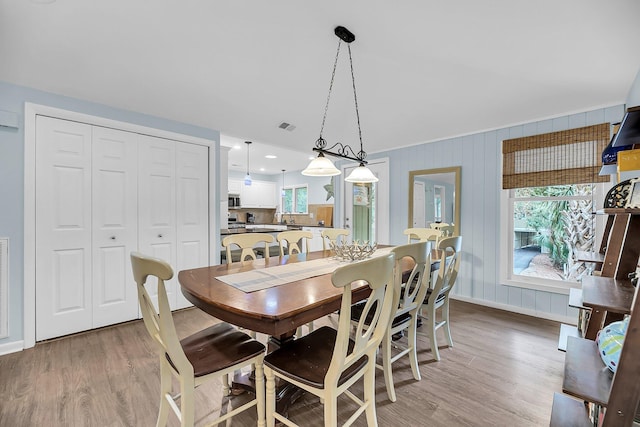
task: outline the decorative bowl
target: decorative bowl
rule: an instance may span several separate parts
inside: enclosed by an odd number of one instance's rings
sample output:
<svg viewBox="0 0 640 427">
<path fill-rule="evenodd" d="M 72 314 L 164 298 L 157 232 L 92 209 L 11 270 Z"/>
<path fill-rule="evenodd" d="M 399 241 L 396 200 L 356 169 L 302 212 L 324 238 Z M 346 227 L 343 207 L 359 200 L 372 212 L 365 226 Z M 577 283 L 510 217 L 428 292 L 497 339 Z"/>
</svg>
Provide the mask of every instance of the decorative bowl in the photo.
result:
<svg viewBox="0 0 640 427">
<path fill-rule="evenodd" d="M 612 372 L 616 372 L 619 361 L 620 355 L 624 342 L 625 335 L 628 324 L 628 316 L 625 320 L 614 322 L 606 326 L 598 332 L 596 339 L 596 343 L 598 347 L 599 353 L 604 363 Z"/>
<path fill-rule="evenodd" d="M 351 244 L 345 243 L 330 243 L 331 248 L 335 253 L 336 257 L 339 259 L 351 261 L 364 259 L 370 257 L 375 251 L 377 247 L 377 243 L 369 243 L 355 241 Z"/>
</svg>

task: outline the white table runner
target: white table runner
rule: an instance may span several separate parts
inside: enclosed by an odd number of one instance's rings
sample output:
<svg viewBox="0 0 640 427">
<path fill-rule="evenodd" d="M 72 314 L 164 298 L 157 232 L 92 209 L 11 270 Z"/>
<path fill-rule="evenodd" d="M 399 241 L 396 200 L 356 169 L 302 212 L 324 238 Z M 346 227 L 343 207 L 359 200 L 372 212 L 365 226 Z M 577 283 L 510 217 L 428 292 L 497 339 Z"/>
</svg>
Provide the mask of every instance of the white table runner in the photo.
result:
<svg viewBox="0 0 640 427">
<path fill-rule="evenodd" d="M 217 277 L 217 279 L 244 292 L 248 293 L 318 276 L 330 273 L 340 266 L 348 264 L 350 262 L 338 260 L 334 258 L 323 258 L 314 260 L 281 265 L 264 268 Z M 375 251 L 373 257 L 384 255 L 389 253 L 392 248 L 383 248 Z"/>
</svg>

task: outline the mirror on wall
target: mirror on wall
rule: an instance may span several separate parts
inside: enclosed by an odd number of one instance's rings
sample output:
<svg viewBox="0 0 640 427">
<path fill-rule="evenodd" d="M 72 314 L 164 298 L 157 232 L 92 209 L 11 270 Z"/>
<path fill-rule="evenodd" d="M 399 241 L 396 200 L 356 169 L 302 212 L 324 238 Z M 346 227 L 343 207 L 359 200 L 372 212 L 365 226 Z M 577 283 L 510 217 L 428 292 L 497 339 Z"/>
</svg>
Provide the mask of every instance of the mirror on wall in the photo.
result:
<svg viewBox="0 0 640 427">
<path fill-rule="evenodd" d="M 461 167 L 455 167 L 409 171 L 409 192 L 408 227 L 428 227 L 434 222 L 454 224 L 456 236 L 460 234 L 460 177 Z"/>
</svg>

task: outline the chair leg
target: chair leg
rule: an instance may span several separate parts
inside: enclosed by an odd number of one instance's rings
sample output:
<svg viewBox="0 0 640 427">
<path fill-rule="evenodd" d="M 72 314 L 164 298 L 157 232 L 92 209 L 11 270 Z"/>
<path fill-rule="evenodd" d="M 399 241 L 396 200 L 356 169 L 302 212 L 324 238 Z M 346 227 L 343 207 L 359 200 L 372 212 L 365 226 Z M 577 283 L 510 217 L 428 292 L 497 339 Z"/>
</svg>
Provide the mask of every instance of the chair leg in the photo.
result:
<svg viewBox="0 0 640 427">
<path fill-rule="evenodd" d="M 195 417 L 195 409 L 194 394 L 195 388 L 194 379 L 181 377 L 180 380 L 181 395 L 180 399 L 181 419 L 181 427 L 194 427 Z"/>
<path fill-rule="evenodd" d="M 384 376 L 388 397 L 390 401 L 395 402 L 397 398 L 396 395 L 393 380 L 392 366 L 391 359 L 392 356 L 391 351 L 391 335 L 388 329 L 383 338 L 382 343 L 382 350 L 383 370 Z"/>
<path fill-rule="evenodd" d="M 225 374 L 222 378 L 223 384 L 223 396 L 228 396 L 231 394 L 230 385 L 230 376 L 229 374 Z"/>
<path fill-rule="evenodd" d="M 324 396 L 324 427 L 337 427 L 337 396 L 333 393 Z"/>
<path fill-rule="evenodd" d="M 449 347 L 453 347 L 453 343 L 450 330 L 449 313 L 449 300 L 447 296 L 447 299 L 444 304 L 442 310 L 443 322 L 445 322 L 444 327 L 444 329 L 445 337 L 449 346 Z"/>
<path fill-rule="evenodd" d="M 410 362 L 412 370 L 413 375 L 416 380 L 421 380 L 421 375 L 419 369 L 417 357 L 417 344 L 416 340 L 417 330 L 417 313 L 413 315 L 409 325 L 408 332 L 408 341 Z"/>
<path fill-rule="evenodd" d="M 264 372 L 266 379 L 266 393 L 265 397 L 266 409 L 266 423 L 267 427 L 275 427 L 275 419 L 274 414 L 276 410 L 275 382 L 275 376 L 273 372 L 269 367 L 265 367 Z"/>
<path fill-rule="evenodd" d="M 168 362 L 161 357 L 160 364 L 161 389 L 160 394 L 160 404 L 156 426 L 158 427 L 162 427 L 167 425 L 168 418 L 170 407 L 169 403 L 167 399 L 171 398 L 172 382 L 172 374 L 168 365 Z"/>
<path fill-rule="evenodd" d="M 436 361 L 440 361 L 440 357 L 437 342 L 437 338 L 436 336 L 437 332 L 436 327 L 435 310 L 429 314 L 428 323 L 429 323 L 430 339 L 430 344 L 432 353 Z"/>
<path fill-rule="evenodd" d="M 367 403 L 367 408 L 365 409 L 368 427 L 377 427 L 378 424 L 377 421 L 375 401 L 375 364 L 370 360 L 368 369 L 364 374 L 364 400 L 366 405 Z"/>
<path fill-rule="evenodd" d="M 255 364 L 255 384 L 257 405 L 257 423 L 258 427 L 265 427 L 265 382 L 263 365 L 262 361 Z M 275 395 L 273 400 L 275 403 Z"/>
</svg>

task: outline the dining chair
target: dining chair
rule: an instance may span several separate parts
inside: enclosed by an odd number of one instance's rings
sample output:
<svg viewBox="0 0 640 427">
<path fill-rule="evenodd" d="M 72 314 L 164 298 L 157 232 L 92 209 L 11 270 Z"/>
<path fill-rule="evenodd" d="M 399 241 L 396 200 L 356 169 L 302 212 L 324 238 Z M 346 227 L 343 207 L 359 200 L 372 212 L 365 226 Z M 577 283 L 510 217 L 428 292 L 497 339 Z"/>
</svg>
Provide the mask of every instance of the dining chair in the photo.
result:
<svg viewBox="0 0 640 427">
<path fill-rule="evenodd" d="M 441 231 L 442 235 L 442 237 L 450 237 L 454 236 L 455 232 L 455 228 L 454 225 L 442 225 L 434 229 Z"/>
<path fill-rule="evenodd" d="M 349 426 L 365 411 L 368 426 L 377 426 L 375 403 L 375 363 L 376 351 L 385 334 L 391 317 L 395 295 L 393 282 L 395 255 L 389 254 L 337 268 L 332 275 L 333 286 L 343 289 L 340 312 L 337 330 L 324 326 L 301 338 L 293 341 L 268 354 L 265 358 L 267 425 L 273 427 L 276 420 L 290 426 L 297 426 L 276 411 L 275 378 L 282 379 L 319 397 L 324 406 L 324 426 L 337 426 L 337 397 L 344 394 L 358 404 L 358 408 L 344 424 Z M 351 325 L 352 286 L 360 286 L 364 280 L 371 290 L 353 339 L 349 338 Z M 361 378 L 364 384 L 364 399 L 357 397 L 348 389 Z M 364 321 L 369 315 L 371 320 L 367 325 Z"/>
<path fill-rule="evenodd" d="M 309 245 L 310 241 L 313 237 L 312 233 L 308 231 L 298 230 L 291 230 L 287 231 L 283 231 L 276 236 L 280 246 L 280 256 L 284 256 L 288 250 L 288 254 L 302 253 L 300 245 L 304 245 L 305 249 L 305 253 L 309 253 Z M 302 327 L 298 327 L 296 331 L 296 337 L 300 338 L 303 334 Z M 314 326 L 313 321 L 306 324 L 310 333 L 314 330 Z M 302 243 L 303 239 L 307 242 Z"/>
<path fill-rule="evenodd" d="M 264 253 L 269 253 L 269 244 L 275 241 L 273 235 L 266 233 L 247 233 L 245 234 L 236 234 L 227 236 L 222 240 L 222 244 L 226 249 L 226 263 L 230 264 L 234 262 L 244 261 L 248 259 L 255 260 L 257 256 L 255 248 L 257 245 L 264 244 Z M 239 249 L 232 250 L 232 248 L 237 246 Z"/>
<path fill-rule="evenodd" d="M 421 380 L 417 355 L 417 327 L 420 309 L 430 287 L 430 259 L 432 242 L 421 242 L 396 247 L 392 251 L 395 255 L 395 262 L 394 285 L 399 297 L 397 308 L 382 341 L 382 366 L 377 366 L 383 369 L 388 398 L 393 402 L 397 401 L 393 379 L 392 364 L 404 356 L 408 354 L 413 375 L 416 380 Z M 393 335 L 407 329 L 407 346 L 393 357 L 391 351 Z M 405 258 L 409 258 L 415 264 L 407 280 L 403 283 L 402 263 Z M 395 347 L 402 347 L 396 342 Z"/>
<path fill-rule="evenodd" d="M 174 411 L 182 426 L 193 426 L 195 405 L 194 390 L 200 385 L 216 378 L 222 378 L 227 382 L 229 374 L 251 364 L 255 369 L 255 379 L 256 394 L 255 398 L 217 418 L 214 423 L 222 422 L 254 406 L 257 406 L 257 426 L 264 426 L 265 407 L 264 400 L 263 362 L 265 351 L 265 346 L 227 323 L 219 323 L 180 340 L 178 338 L 167 296 L 165 282 L 173 277 L 173 271 L 169 264 L 160 259 L 149 257 L 137 252 L 131 252 L 131 259 L 133 274 L 137 286 L 139 303 L 144 323 L 148 332 L 155 344 L 160 363 L 161 392 L 157 426 L 167 425 L 169 409 Z M 149 276 L 157 277 L 157 311 L 145 286 Z M 172 379 L 175 375 L 180 385 L 179 395 L 172 396 Z M 223 385 L 225 393 L 229 389 L 228 383 Z M 180 406 L 174 401 L 180 398 Z"/>
<path fill-rule="evenodd" d="M 431 223 L 430 224 L 430 228 L 436 229 L 440 229 L 441 227 L 450 226 L 448 225 L 450 224 L 441 222 L 439 223 L 433 222 Z"/>
<path fill-rule="evenodd" d="M 430 344 L 432 353 L 438 362 L 440 357 L 437 341 L 436 333 L 439 328 L 444 327 L 444 332 L 447 343 L 449 347 L 453 346 L 450 329 L 449 311 L 449 294 L 456 282 L 461 260 L 461 248 L 462 236 L 456 236 L 442 239 L 438 244 L 437 248 L 440 254 L 439 266 L 432 291 L 423 305 L 421 312 L 422 316 L 426 317 L 430 335 Z M 437 321 L 437 311 L 441 309 L 441 320 Z"/>
<path fill-rule="evenodd" d="M 408 228 L 404 230 L 403 234 L 407 235 L 407 243 L 412 243 L 415 241 L 423 242 L 426 241 L 430 241 L 434 242 L 434 246 L 436 246 L 439 238 L 443 235 L 439 230 L 430 228 Z"/>
<path fill-rule="evenodd" d="M 321 231 L 322 240 L 323 244 L 323 250 L 327 250 L 331 249 L 330 243 L 336 244 L 340 240 L 340 236 L 343 236 L 342 239 L 343 242 L 350 233 L 348 229 L 336 228 L 328 228 Z"/>
<path fill-rule="evenodd" d="M 313 237 L 312 233 L 308 231 L 298 230 L 291 230 L 287 231 L 283 231 L 276 236 L 280 246 L 280 255 L 284 256 L 287 249 L 289 254 L 294 254 L 302 252 L 300 245 L 303 245 L 305 249 L 305 253 L 309 253 L 309 246 L 310 242 Z M 305 239 L 305 243 L 302 243 L 301 239 Z"/>
</svg>

